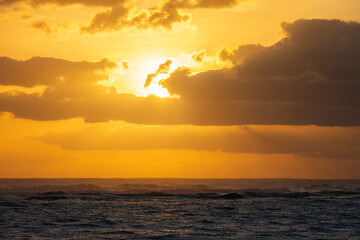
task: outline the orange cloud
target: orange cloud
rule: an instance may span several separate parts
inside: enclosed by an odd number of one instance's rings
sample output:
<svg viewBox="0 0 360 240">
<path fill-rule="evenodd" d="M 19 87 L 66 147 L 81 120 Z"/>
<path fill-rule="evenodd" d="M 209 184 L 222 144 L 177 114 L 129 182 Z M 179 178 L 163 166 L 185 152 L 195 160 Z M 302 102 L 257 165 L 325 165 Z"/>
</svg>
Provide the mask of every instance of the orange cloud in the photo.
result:
<svg viewBox="0 0 360 240">
<path fill-rule="evenodd" d="M 2 0 L 1 2 L 0 0 L 0 5 L 11 5 L 19 3 L 29 5 L 33 7 L 38 7 L 42 5 L 47 5 L 51 4 L 53 5 L 64 6 L 77 4 L 81 4 L 87 6 L 113 6 L 128 0 L 104 0 L 100 1 L 96 0 Z"/>
<path fill-rule="evenodd" d="M 38 21 L 36 22 L 35 22 L 31 25 L 32 27 L 40 30 L 45 32 L 48 35 L 52 33 L 53 31 L 49 25 L 44 21 Z"/>
<path fill-rule="evenodd" d="M 192 59 L 196 62 L 201 63 L 203 60 L 206 54 L 205 50 L 202 50 L 204 51 L 200 51 L 199 53 L 193 53 L 192 55 Z"/>
<path fill-rule="evenodd" d="M 17 4 L 23 4 L 28 5 L 34 8 L 40 7 L 46 5 L 50 5 L 65 6 L 77 4 L 85 6 L 107 7 L 108 9 L 95 15 L 89 25 L 81 28 L 81 32 L 92 34 L 105 31 L 116 31 L 125 27 L 148 28 L 159 28 L 157 27 L 171 28 L 174 23 L 180 23 L 190 20 L 190 14 L 180 12 L 183 9 L 208 8 L 216 9 L 217 8 L 230 8 L 235 6 L 241 1 L 235 0 L 160 0 L 158 5 L 159 6 L 147 9 L 143 9 L 137 12 L 134 11 L 135 6 L 130 0 L 108 0 L 102 1 L 92 0 L 86 1 L 88 0 L 4 0 L 0 2 L 0 6 L 11 6 Z M 40 24 L 38 23 L 33 27 L 35 27 L 45 30 L 45 23 Z"/>
<path fill-rule="evenodd" d="M 68 85 L 69 89 L 74 87 L 77 82 L 82 82 L 85 84 L 92 84 L 97 81 L 102 80 L 108 76 L 100 71 L 117 67 L 117 64 L 106 59 L 96 62 L 72 62 L 60 59 L 50 58 L 34 57 L 25 61 L 19 61 L 4 57 L 0 57 L 0 85 L 14 85 L 26 87 L 31 87 L 38 85 L 54 86 L 63 83 L 67 82 L 71 85 Z"/>
<path fill-rule="evenodd" d="M 127 61 L 123 61 L 122 63 L 121 61 L 122 67 L 124 70 L 128 70 L 129 68 L 129 63 Z"/>
<path fill-rule="evenodd" d="M 146 81 L 144 85 L 145 88 L 150 86 L 151 83 L 155 77 L 159 74 L 166 74 L 168 73 L 170 69 L 170 65 L 172 64 L 172 61 L 168 59 L 162 65 L 161 63 L 155 73 L 151 74 L 148 74 L 147 77 Z"/>
<path fill-rule="evenodd" d="M 94 18 L 92 20 L 89 26 L 83 27 L 81 28 L 82 32 L 92 33 L 101 32 L 99 31 L 118 30 L 120 29 L 127 24 L 127 19 L 129 14 L 130 8 L 123 5 L 124 4 L 120 4 L 110 9 L 100 13 L 96 14 Z"/>
</svg>

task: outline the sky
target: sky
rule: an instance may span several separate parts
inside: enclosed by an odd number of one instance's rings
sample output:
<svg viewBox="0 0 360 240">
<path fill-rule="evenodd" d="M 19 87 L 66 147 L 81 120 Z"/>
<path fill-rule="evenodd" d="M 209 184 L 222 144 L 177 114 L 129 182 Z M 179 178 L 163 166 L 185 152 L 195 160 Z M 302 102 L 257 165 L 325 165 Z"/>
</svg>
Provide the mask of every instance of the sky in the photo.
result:
<svg viewBox="0 0 360 240">
<path fill-rule="evenodd" d="M 74 177 L 167 178 L 297 178 L 342 179 L 360 178 L 360 37 L 359 0 L 353 0 L 158 0 L 0 0 L 0 178 L 70 178 Z"/>
</svg>

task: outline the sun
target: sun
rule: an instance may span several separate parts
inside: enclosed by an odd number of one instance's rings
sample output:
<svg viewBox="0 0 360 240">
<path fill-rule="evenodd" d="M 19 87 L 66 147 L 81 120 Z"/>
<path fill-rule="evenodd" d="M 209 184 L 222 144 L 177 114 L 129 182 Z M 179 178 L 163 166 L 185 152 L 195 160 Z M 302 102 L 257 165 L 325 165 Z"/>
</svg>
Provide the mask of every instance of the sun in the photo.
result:
<svg viewBox="0 0 360 240">
<path fill-rule="evenodd" d="M 159 84 L 160 80 L 166 79 L 170 76 L 169 74 L 159 73 L 153 78 L 151 83 L 148 87 L 144 87 L 144 85 L 148 75 L 156 72 L 160 64 L 161 64 L 168 58 L 162 57 L 143 57 L 133 60 L 127 61 L 129 66 L 126 70 L 121 67 L 121 62 L 118 62 L 119 68 L 113 70 L 110 74 L 109 80 L 101 81 L 100 84 L 106 86 L 113 86 L 117 88 L 118 93 L 129 93 L 138 96 L 147 97 L 145 96 L 153 95 L 164 98 L 167 97 L 173 97 L 169 94 L 168 90 Z M 169 72 L 170 73 L 176 68 L 177 64 L 172 64 L 171 68 Z"/>
<path fill-rule="evenodd" d="M 158 74 L 153 80 L 153 81 L 147 89 L 151 95 L 152 94 L 155 95 L 159 97 L 170 97 L 170 95 L 167 89 L 163 87 L 159 84 L 159 80 L 160 81 L 169 77 L 171 75 L 167 74 Z"/>
<path fill-rule="evenodd" d="M 140 95 L 146 96 L 151 95 L 155 95 L 159 97 L 170 97 L 168 90 L 159 84 L 160 81 L 169 77 L 169 74 L 159 73 L 153 78 L 151 83 L 148 87 L 144 88 L 145 81 L 149 73 L 150 74 L 155 74 L 160 64 L 164 63 L 167 58 L 162 56 L 154 57 L 156 54 L 146 57 L 142 57 L 138 64 L 139 68 L 137 72 L 132 75 L 139 79 L 138 82 L 142 85 L 139 85 L 138 92 L 142 92 Z M 175 67 L 173 63 L 170 72 Z"/>
</svg>

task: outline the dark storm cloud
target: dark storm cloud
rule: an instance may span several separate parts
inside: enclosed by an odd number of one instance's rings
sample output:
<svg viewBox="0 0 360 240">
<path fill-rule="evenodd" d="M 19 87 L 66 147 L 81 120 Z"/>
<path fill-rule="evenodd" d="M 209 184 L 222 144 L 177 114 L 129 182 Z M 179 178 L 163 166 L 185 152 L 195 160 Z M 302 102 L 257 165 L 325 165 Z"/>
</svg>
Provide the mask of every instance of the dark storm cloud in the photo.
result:
<svg viewBox="0 0 360 240">
<path fill-rule="evenodd" d="M 105 60 L 96 63 L 84 62 L 73 62 L 49 58 L 35 58 L 25 61 L 18 61 L 7 58 L 0 58 L 0 84 L 28 87 L 43 85 L 48 87 L 41 95 L 9 92 L 0 94 L 0 110 L 14 113 L 16 117 L 40 120 L 53 120 L 77 117 L 82 117 L 88 122 L 119 120 L 142 124 L 240 125 L 245 124 L 270 125 L 280 124 L 285 125 L 360 126 L 360 68 L 360 24 L 335 20 L 301 20 L 291 24 L 282 24 L 288 36 L 274 46 L 264 47 L 254 45 L 242 47 L 234 50 L 225 50 L 221 52 L 221 58 L 230 60 L 235 64 L 233 68 L 213 71 L 207 71 L 192 76 L 189 69 L 182 68 L 172 73 L 170 78 L 161 83 L 168 88 L 170 94 L 177 94 L 179 98 L 138 97 L 130 94 L 118 94 L 114 88 L 97 85 L 98 80 L 107 80 L 109 76 L 106 70 L 115 67 L 115 63 Z"/>
<path fill-rule="evenodd" d="M 220 52 L 220 59 L 229 60 L 235 65 L 233 68 L 206 72 L 191 76 L 183 68 L 176 71 L 164 84 L 171 94 L 176 94 L 188 100 L 195 101 L 237 101 L 262 102 L 278 104 L 288 104 L 296 106 L 323 107 L 329 107 L 358 108 L 360 104 L 360 48 L 360 24 L 353 22 L 344 22 L 337 20 L 300 20 L 293 23 L 284 23 L 282 26 L 288 37 L 269 47 L 264 47 L 256 45 L 245 45 L 231 51 L 225 49 Z"/>
<path fill-rule="evenodd" d="M 294 154 L 300 157 L 360 159 L 360 140 L 359 136 L 360 132 L 360 127 L 348 128 L 343 128 L 308 126 L 245 126 L 241 127 L 235 126 L 222 127 L 174 126 L 166 126 L 144 127 L 133 127 L 123 128 L 116 130 L 108 130 L 94 127 L 75 132 L 61 133 L 49 133 L 43 136 L 33 138 L 47 143 L 59 145 L 64 149 L 79 150 L 126 150 L 171 149 L 188 149 L 212 151 L 216 151 L 220 150 L 224 152 L 268 154 Z"/>
</svg>

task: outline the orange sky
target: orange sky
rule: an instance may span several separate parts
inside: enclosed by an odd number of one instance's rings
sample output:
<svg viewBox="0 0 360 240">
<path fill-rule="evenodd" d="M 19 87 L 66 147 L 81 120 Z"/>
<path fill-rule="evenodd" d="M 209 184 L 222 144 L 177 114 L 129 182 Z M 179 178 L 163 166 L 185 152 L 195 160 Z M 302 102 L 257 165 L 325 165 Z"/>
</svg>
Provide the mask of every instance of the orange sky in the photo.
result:
<svg viewBox="0 0 360 240">
<path fill-rule="evenodd" d="M 360 27 L 358 11 L 360 4 L 359 0 L 295 0 L 291 1 L 273 0 L 169 0 L 157 1 L 123 0 L 0 0 L 0 177 L 179 177 L 202 178 L 360 178 L 360 69 Z"/>
</svg>

